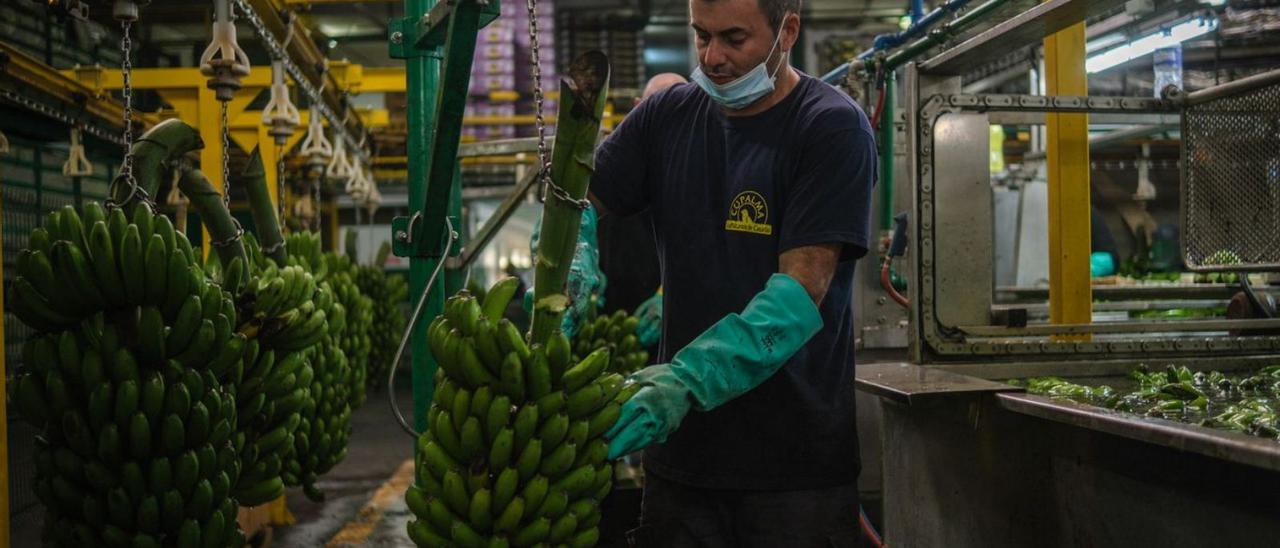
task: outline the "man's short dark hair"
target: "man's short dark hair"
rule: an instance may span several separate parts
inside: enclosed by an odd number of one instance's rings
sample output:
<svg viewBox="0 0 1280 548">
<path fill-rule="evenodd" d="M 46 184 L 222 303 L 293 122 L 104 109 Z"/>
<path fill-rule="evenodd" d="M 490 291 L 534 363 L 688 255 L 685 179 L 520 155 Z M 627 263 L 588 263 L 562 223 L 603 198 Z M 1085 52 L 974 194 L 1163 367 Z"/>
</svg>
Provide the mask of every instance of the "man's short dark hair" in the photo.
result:
<svg viewBox="0 0 1280 548">
<path fill-rule="evenodd" d="M 758 0 L 760 8 L 764 12 L 771 27 L 775 32 L 779 30 L 781 24 L 786 14 L 791 13 L 799 14 L 803 0 Z"/>
<path fill-rule="evenodd" d="M 782 22 L 787 13 L 793 13 L 799 14 L 803 0 L 757 0 L 760 8 L 764 13 L 770 26 L 776 33 L 779 29 Z M 717 0 L 702 0 L 709 2 L 713 2 Z"/>
</svg>

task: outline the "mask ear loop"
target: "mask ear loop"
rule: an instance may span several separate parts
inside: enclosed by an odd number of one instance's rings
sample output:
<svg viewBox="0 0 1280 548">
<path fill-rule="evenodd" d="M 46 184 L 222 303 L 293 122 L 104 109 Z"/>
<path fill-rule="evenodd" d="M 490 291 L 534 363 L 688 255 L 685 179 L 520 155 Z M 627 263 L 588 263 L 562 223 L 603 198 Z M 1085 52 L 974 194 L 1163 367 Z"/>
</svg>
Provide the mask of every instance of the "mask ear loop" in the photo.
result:
<svg viewBox="0 0 1280 548">
<path fill-rule="evenodd" d="M 790 50 L 782 50 L 779 63 L 770 77 L 770 80 L 776 83 L 777 75 L 781 73 L 781 69 L 785 64 L 789 65 L 789 60 Z M 781 37 L 784 24 L 786 20 L 793 13 L 787 13 L 784 17 L 782 23 L 779 25 L 778 34 L 775 41 L 775 45 L 771 50 L 770 56 L 772 56 L 772 50 L 781 45 Z"/>
</svg>

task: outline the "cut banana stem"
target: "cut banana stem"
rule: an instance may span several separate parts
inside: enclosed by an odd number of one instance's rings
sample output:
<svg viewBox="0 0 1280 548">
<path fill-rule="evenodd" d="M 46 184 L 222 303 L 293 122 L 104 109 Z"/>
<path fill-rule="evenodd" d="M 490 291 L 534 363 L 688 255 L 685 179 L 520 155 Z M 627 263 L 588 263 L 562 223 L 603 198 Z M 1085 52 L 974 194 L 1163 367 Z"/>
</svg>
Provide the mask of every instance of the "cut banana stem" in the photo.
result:
<svg viewBox="0 0 1280 548">
<path fill-rule="evenodd" d="M 193 169 L 183 174 L 178 183 L 181 191 L 189 197 L 209 232 L 213 241 L 222 245 L 215 245 L 213 251 L 217 252 L 223 265 L 230 265 L 233 259 L 240 258 L 243 262 L 248 260 L 243 241 L 239 237 L 240 231 L 223 201 L 222 194 L 214 187 L 200 170 Z"/>
<path fill-rule="evenodd" d="M 594 152 L 609 85 L 609 64 L 606 56 L 599 52 L 590 52 L 575 59 L 569 69 L 569 78 L 561 82 L 562 103 L 568 107 L 561 110 L 551 164 L 550 182 L 564 191 L 555 193 L 548 189 L 540 232 L 538 255 L 535 265 L 534 300 L 530 344 L 545 344 L 554 331 L 559 328 L 563 314 L 569 304 L 564 292 L 576 246 L 583 208 L 594 163 Z"/>
<path fill-rule="evenodd" d="M 131 150 L 133 175 L 139 190 L 145 191 L 146 196 L 155 197 L 164 179 L 169 173 L 167 166 L 188 153 L 203 148 L 204 144 L 200 137 L 198 130 L 177 119 L 171 119 L 160 123 L 149 130 L 139 139 L 135 141 Z M 143 196 L 140 192 L 130 196 L 130 188 L 120 175 L 111 184 L 111 194 L 112 200 L 125 206 L 131 211 L 132 206 L 140 202 Z"/>
<path fill-rule="evenodd" d="M 286 265 L 287 253 L 283 245 L 284 240 L 277 214 L 277 208 L 273 206 L 267 184 L 266 175 L 259 148 L 255 147 L 242 175 L 257 233 L 257 237 L 265 254 L 279 266 Z"/>
</svg>

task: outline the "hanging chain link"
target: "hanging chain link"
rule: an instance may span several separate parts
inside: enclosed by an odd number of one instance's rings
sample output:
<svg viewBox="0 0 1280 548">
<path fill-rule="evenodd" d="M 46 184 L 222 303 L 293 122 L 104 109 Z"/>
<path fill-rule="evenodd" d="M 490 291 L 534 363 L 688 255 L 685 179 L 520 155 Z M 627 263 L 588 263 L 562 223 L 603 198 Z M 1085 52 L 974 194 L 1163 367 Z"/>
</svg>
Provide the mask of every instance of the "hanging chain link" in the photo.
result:
<svg viewBox="0 0 1280 548">
<path fill-rule="evenodd" d="M 546 127 L 544 113 L 544 95 L 542 85 L 542 79 L 540 57 L 539 32 L 537 18 L 537 0 L 526 0 L 528 13 L 530 48 L 530 61 L 533 78 L 536 126 L 538 141 L 538 154 L 540 174 L 540 200 L 545 201 L 547 190 L 551 186 L 550 173 L 550 160 L 548 156 L 545 131 Z"/>
<path fill-rule="evenodd" d="M 284 157 L 285 151 L 283 145 L 276 145 L 276 193 L 278 209 L 278 221 L 282 226 L 286 225 L 285 218 L 287 211 L 285 196 L 285 168 Z"/>
<path fill-rule="evenodd" d="M 540 185 L 539 200 L 544 203 L 548 194 L 568 205 L 584 211 L 590 205 L 589 200 L 575 198 L 551 179 L 551 160 L 547 145 L 543 86 L 542 81 L 537 5 L 537 0 L 526 0 L 529 21 L 530 61 L 534 87 L 535 118 L 538 142 L 539 176 Z"/>
<path fill-rule="evenodd" d="M 228 117 L 228 106 L 227 102 L 220 102 L 220 122 L 222 154 L 221 160 L 222 164 L 223 196 L 224 205 L 230 208 L 230 201 L 229 199 L 231 191 L 229 163 L 230 151 L 229 124 Z"/>
<path fill-rule="evenodd" d="M 140 196 L 142 200 L 152 211 L 156 211 L 156 206 L 145 189 L 138 186 L 133 170 L 134 160 L 132 153 L 132 148 L 134 140 L 133 129 L 133 91 L 131 77 L 132 66 L 131 55 L 132 46 L 131 33 L 132 22 L 127 19 L 121 19 L 122 36 L 120 42 L 120 49 L 122 56 L 121 70 L 122 76 L 123 126 L 121 143 L 123 147 L 124 154 L 119 176 L 128 187 L 129 191 L 123 201 L 119 203 L 115 202 L 113 195 L 109 190 L 107 205 L 113 208 L 129 202 L 136 196 Z"/>
<path fill-rule="evenodd" d="M 221 139 L 222 149 L 222 167 L 223 201 L 225 208 L 230 212 L 231 177 L 229 168 L 230 146 L 228 115 L 228 102 L 222 102 L 220 108 Z M 244 232 L 239 220 L 231 216 L 232 223 L 235 228 L 235 234 L 221 241 L 212 241 L 211 246 L 218 248 L 224 248 L 231 245 L 240 240 Z"/>
<path fill-rule="evenodd" d="M 133 137 L 132 114 L 131 51 L 132 43 L 130 35 L 132 23 L 126 20 L 121 22 L 122 36 L 120 45 L 122 56 L 122 80 L 123 114 L 124 164 L 122 168 L 122 174 L 129 182 L 133 183 L 133 164 L 132 151 Z"/>
</svg>

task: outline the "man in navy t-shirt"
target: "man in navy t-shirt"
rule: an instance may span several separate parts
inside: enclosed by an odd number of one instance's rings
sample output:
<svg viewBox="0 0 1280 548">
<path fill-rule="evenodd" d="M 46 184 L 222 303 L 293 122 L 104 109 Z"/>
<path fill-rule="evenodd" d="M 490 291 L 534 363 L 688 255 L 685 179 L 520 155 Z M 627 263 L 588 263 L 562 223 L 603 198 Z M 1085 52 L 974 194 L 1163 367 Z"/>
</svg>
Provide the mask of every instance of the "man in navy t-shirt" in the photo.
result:
<svg viewBox="0 0 1280 548">
<path fill-rule="evenodd" d="M 855 429 L 852 288 L 855 260 L 867 252 L 870 199 L 876 176 L 874 139 L 866 117 L 847 95 L 790 67 L 789 54 L 798 37 L 800 0 L 688 0 L 700 63 L 689 84 L 675 86 L 644 101 L 597 150 L 591 198 L 607 216 L 650 212 L 660 260 L 664 313 L 658 362 L 629 379 L 642 386 L 608 434 L 612 457 L 643 448 L 647 475 L 640 528 L 633 537 L 644 546 L 824 546 L 852 542 L 857 536 L 858 443 Z"/>
</svg>

